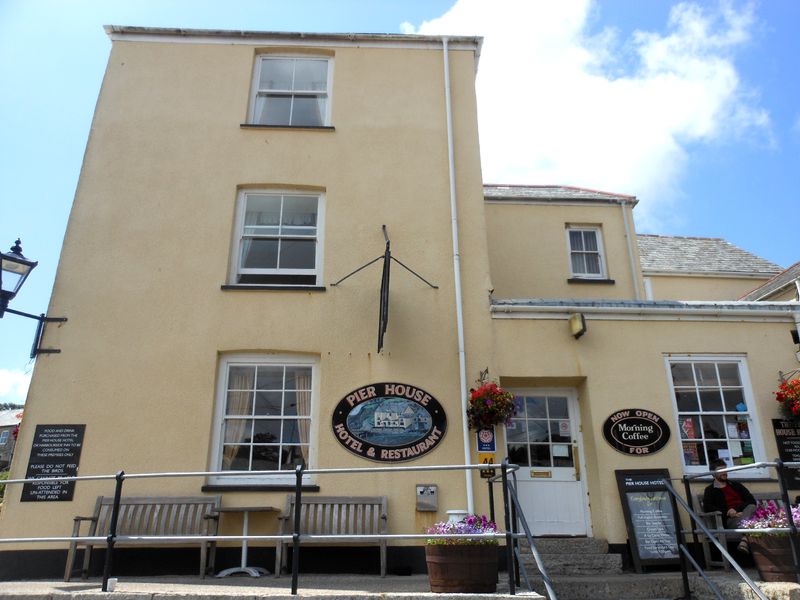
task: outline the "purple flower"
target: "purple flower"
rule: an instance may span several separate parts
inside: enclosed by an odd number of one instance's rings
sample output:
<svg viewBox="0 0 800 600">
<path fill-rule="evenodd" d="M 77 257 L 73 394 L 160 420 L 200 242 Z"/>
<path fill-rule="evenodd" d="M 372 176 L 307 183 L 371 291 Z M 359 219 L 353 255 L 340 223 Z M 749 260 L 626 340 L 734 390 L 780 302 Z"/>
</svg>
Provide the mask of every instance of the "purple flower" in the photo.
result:
<svg viewBox="0 0 800 600">
<path fill-rule="evenodd" d="M 476 535 L 488 533 L 496 533 L 497 529 L 496 524 L 492 521 L 488 520 L 484 514 L 480 516 L 473 514 L 467 516 L 459 522 L 440 522 L 427 529 L 426 533 L 434 535 L 449 535 L 458 534 L 465 535 L 472 534 Z M 432 538 L 426 541 L 430 544 L 497 544 L 497 540 L 490 538 L 479 539 L 471 538 Z"/>
</svg>

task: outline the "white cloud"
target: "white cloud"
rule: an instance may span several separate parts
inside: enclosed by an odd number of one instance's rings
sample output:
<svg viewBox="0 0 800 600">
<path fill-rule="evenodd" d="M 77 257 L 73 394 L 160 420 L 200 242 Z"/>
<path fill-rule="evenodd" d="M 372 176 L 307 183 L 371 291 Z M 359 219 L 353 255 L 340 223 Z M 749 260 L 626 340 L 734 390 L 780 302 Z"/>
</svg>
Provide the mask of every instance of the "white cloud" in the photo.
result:
<svg viewBox="0 0 800 600">
<path fill-rule="evenodd" d="M 21 404 L 25 402 L 30 383 L 31 375 L 32 374 L 17 370 L 0 369 L 0 403 L 10 403 Z"/>
<path fill-rule="evenodd" d="M 682 3 L 674 5 L 664 32 L 637 32 L 624 41 L 611 28 L 592 35 L 588 31 L 598 8 L 588 0 L 533 2 L 526 0 L 460 0 L 442 17 L 420 24 L 415 33 L 481 35 L 484 39 L 477 82 L 482 163 L 484 181 L 494 183 L 566 184 L 636 195 L 641 199 L 636 220 L 645 227 L 670 218 L 671 206 L 681 195 L 680 181 L 687 167 L 687 150 L 691 144 L 716 142 L 755 132 L 771 141 L 769 114 L 755 104 L 757 99 L 743 87 L 733 59 L 734 52 L 748 41 L 755 20 L 751 6 L 735 7 L 726 1 L 718 5 Z M 402 30 L 412 32 L 406 22 Z"/>
</svg>

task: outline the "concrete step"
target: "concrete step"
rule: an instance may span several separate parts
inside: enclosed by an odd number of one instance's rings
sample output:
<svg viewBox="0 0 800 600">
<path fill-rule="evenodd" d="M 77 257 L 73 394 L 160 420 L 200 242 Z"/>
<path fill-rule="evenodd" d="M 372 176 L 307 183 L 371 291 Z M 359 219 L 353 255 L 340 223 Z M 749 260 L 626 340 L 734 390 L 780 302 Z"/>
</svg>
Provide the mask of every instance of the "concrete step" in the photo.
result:
<svg viewBox="0 0 800 600">
<path fill-rule="evenodd" d="M 551 573 L 551 578 L 558 600 L 633 600 L 653 600 L 659 598 L 676 598 L 682 595 L 682 580 L 669 574 L 610 574 L 577 576 L 573 575 L 560 575 Z M 547 595 L 540 577 L 530 577 L 535 591 L 543 595 Z"/>
<path fill-rule="evenodd" d="M 638 574 L 632 573 L 576 576 L 550 574 L 559 600 L 667 600 L 683 596 L 683 586 L 680 572 Z M 756 596 L 735 574 L 716 571 L 710 575 L 725 600 L 755 600 Z M 800 584 L 790 583 L 769 583 L 757 581 L 757 573 L 748 571 L 766 597 L 772 600 L 800 600 Z M 689 574 L 690 587 L 694 600 L 717 600 L 703 580 L 697 574 Z M 547 596 L 540 577 L 531 577 L 535 592 Z M 521 592 L 526 589 L 523 583 Z"/>
<path fill-rule="evenodd" d="M 538 537 L 540 538 L 534 538 L 534 543 L 540 554 L 606 554 L 608 551 L 608 545 L 606 540 L 598 538 L 575 537 L 555 538 Z M 527 540 L 520 539 L 520 547 L 528 547 Z"/>
<path fill-rule="evenodd" d="M 573 575 L 608 574 L 622 573 L 622 556 L 617 554 L 543 554 L 541 556 L 547 571 L 551 576 L 557 574 Z M 529 575 L 537 570 L 536 564 L 532 555 L 523 552 L 523 563 Z"/>
</svg>

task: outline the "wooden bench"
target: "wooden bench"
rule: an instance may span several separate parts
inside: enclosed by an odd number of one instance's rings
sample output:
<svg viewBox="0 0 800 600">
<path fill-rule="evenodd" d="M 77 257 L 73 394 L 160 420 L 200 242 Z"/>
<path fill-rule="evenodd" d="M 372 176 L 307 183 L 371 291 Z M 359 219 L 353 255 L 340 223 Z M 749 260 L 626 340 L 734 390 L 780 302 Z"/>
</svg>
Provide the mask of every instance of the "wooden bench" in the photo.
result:
<svg viewBox="0 0 800 600">
<path fill-rule="evenodd" d="M 217 509 L 220 505 L 220 496 L 203 496 L 199 497 L 121 497 L 117 530 L 117 536 L 198 536 L 217 535 L 218 517 Z M 90 522 L 86 536 L 108 536 L 114 498 L 107 496 L 98 496 L 92 517 L 75 516 L 72 537 L 80 537 L 81 523 Z M 65 570 L 64 581 L 70 581 L 78 547 L 85 547 L 81 575 L 84 580 L 88 577 L 92 549 L 94 545 L 105 546 L 94 542 L 86 542 L 77 540 L 70 543 Z M 203 578 L 208 570 L 213 571 L 215 559 L 216 541 L 199 540 L 200 548 L 200 577 Z M 116 546 L 129 545 L 183 544 L 193 542 L 161 540 L 121 540 L 116 542 Z"/>
<path fill-rule="evenodd" d="M 300 533 L 312 535 L 366 535 L 385 534 L 387 530 L 387 497 L 345 497 L 315 496 L 302 498 L 300 516 Z M 380 577 L 386 576 L 387 554 L 387 543 L 384 538 L 373 542 L 361 540 L 304 540 L 300 545 L 313 544 L 327 544 L 336 545 L 344 543 L 367 545 L 373 543 L 380 546 Z M 294 518 L 295 496 L 287 496 L 285 512 L 279 517 L 279 535 L 292 535 L 294 527 Z M 286 553 L 291 542 L 284 542 L 279 540 L 276 546 L 275 577 L 278 577 L 286 564 Z"/>
<path fill-rule="evenodd" d="M 696 496 L 696 511 L 703 521 L 704 525 L 711 530 L 718 529 L 724 529 L 726 519 L 720 511 L 703 512 L 703 499 L 704 493 L 698 493 Z M 709 539 L 703 532 L 698 529 L 698 538 L 702 544 L 703 554 L 707 567 L 721 567 L 728 571 L 731 569 L 730 564 L 722 557 L 718 560 L 712 558 L 711 551 L 711 543 Z M 753 492 L 752 495 L 758 504 L 772 500 L 782 505 L 779 491 L 772 492 Z M 740 534 L 728 534 L 723 531 L 715 535 L 715 536 L 722 546 L 727 548 L 728 536 L 737 536 Z"/>
</svg>

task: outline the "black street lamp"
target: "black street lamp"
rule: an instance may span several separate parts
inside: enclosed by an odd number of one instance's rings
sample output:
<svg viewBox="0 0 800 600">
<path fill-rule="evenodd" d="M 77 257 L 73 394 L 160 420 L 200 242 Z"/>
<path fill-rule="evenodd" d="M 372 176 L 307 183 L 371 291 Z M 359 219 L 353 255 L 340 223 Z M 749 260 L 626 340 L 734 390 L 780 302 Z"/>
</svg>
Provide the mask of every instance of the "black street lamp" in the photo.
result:
<svg viewBox="0 0 800 600">
<path fill-rule="evenodd" d="M 33 319 L 38 321 L 36 334 L 30 356 L 33 360 L 39 353 L 59 353 L 60 349 L 41 348 L 40 344 L 45 324 L 49 322 L 66 322 L 66 318 L 47 317 L 44 313 L 36 315 L 8 308 L 9 302 L 14 298 L 32 270 L 37 266 L 38 262 L 29 260 L 22 253 L 21 242 L 18 238 L 8 253 L 0 253 L 0 320 L 6 312 Z"/>
<path fill-rule="evenodd" d="M 28 260 L 22 255 L 21 240 L 17 239 L 14 246 L 13 245 L 8 253 L 0 253 L 0 318 L 2 318 L 10 300 L 13 299 L 21 287 L 32 270 L 37 266 L 38 262 Z"/>
</svg>

